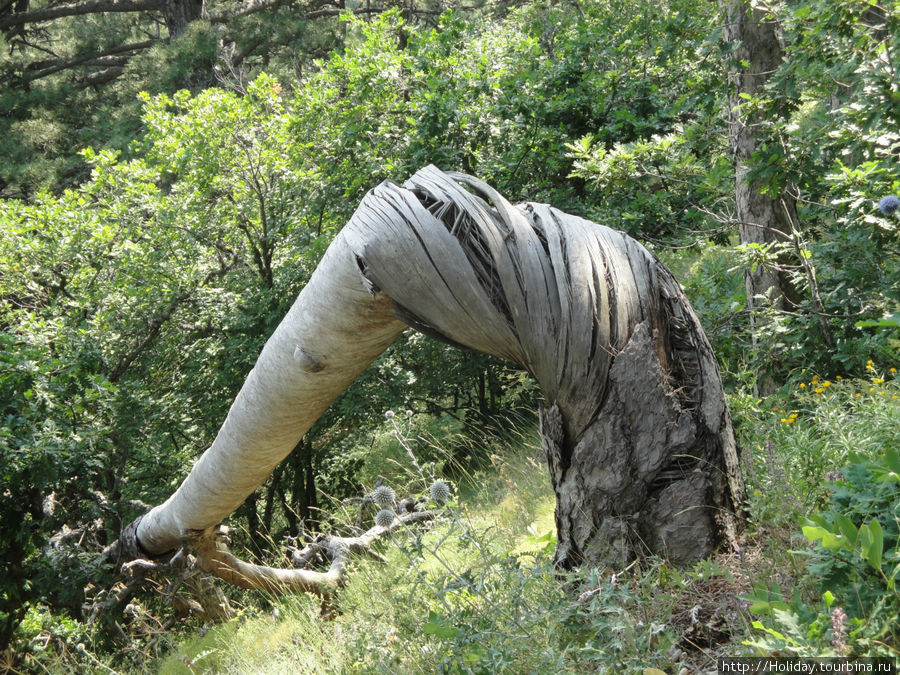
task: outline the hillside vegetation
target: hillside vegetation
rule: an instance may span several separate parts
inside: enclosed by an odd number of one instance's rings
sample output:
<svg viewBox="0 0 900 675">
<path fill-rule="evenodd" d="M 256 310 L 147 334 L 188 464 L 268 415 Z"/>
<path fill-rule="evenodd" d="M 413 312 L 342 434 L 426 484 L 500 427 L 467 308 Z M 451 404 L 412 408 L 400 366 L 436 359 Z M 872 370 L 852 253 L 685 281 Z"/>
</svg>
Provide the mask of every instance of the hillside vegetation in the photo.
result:
<svg viewBox="0 0 900 675">
<path fill-rule="evenodd" d="M 124 11 L 50 17 L 72 6 L 33 1 L 0 5 L 0 550 L 0 667 L 18 671 L 413 672 L 677 672 L 708 668 L 720 654 L 900 655 L 900 546 L 900 198 L 899 14 L 891 3 L 832 0 L 767 4 L 582 0 L 571 2 L 351 2 L 195 3 L 205 11 L 184 24 L 149 0 Z M 553 570 L 553 498 L 535 429 L 539 395 L 529 377 L 505 363 L 408 333 L 335 402 L 271 476 L 229 519 L 234 550 L 270 564 L 289 564 L 285 551 L 319 532 L 345 533 L 372 523 L 363 499 L 382 482 L 402 495 L 423 496 L 438 478 L 453 486 L 452 498 L 434 523 L 396 531 L 377 547 L 384 560 L 357 559 L 335 606 L 323 608 L 306 597 L 278 598 L 217 587 L 199 573 L 123 586 L 101 554 L 126 523 L 167 497 L 213 438 L 260 349 L 366 191 L 384 180 L 402 181 L 426 163 L 479 176 L 513 201 L 540 201 L 630 233 L 666 262 L 683 285 L 716 351 L 739 436 L 750 501 L 746 545 L 685 570 L 653 558 L 618 569 Z M 734 32 L 740 12 L 770 28 L 774 67 L 761 71 Z M 746 232 L 749 198 L 766 200 L 781 219 L 757 239 Z"/>
</svg>

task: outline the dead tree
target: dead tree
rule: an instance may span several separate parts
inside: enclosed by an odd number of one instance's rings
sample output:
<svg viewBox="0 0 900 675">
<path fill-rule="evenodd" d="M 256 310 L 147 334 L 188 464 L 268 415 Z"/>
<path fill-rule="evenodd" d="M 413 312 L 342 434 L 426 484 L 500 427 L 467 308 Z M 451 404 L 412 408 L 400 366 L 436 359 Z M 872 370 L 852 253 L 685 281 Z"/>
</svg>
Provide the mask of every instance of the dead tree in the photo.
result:
<svg viewBox="0 0 900 675">
<path fill-rule="evenodd" d="M 541 433 L 556 497 L 557 562 L 561 567 L 618 562 L 647 552 L 685 564 L 707 555 L 722 543 L 734 543 L 740 529 L 743 489 L 734 434 L 715 358 L 693 311 L 674 277 L 654 255 L 624 234 L 538 203 L 512 206 L 492 188 L 475 178 L 425 167 L 402 186 L 386 182 L 369 192 L 345 228 L 339 233 L 297 301 L 266 344 L 213 443 L 170 499 L 126 527 L 121 543 L 126 554 L 158 556 L 179 546 L 185 534 L 212 540 L 217 525 L 261 484 L 338 394 L 408 327 L 452 344 L 505 358 L 529 371 L 547 399 L 541 414 Z M 266 572 L 264 586 L 270 589 L 278 575 Z"/>
</svg>

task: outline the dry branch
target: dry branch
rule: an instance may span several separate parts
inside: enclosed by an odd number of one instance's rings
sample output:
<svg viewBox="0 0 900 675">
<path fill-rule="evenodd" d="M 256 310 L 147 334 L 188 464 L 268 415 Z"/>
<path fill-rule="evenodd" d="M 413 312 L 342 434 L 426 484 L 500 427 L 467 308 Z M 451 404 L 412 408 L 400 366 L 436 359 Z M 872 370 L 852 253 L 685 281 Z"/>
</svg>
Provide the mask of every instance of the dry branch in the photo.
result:
<svg viewBox="0 0 900 675">
<path fill-rule="evenodd" d="M 165 5 L 165 0 L 90 0 L 83 2 L 66 3 L 24 12 L 13 12 L 0 17 L 0 30 L 35 22 L 51 20 L 57 18 L 105 12 L 139 12 L 164 9 Z"/>
<path fill-rule="evenodd" d="M 364 555 L 384 560 L 371 549 L 374 542 L 400 528 L 434 519 L 440 512 L 432 510 L 400 514 L 389 527 L 375 525 L 363 534 L 353 537 L 323 535 L 292 556 L 293 563 L 309 566 L 322 555 L 331 562 L 326 572 L 309 569 L 275 568 L 241 561 L 229 552 L 226 541 L 227 531 L 220 527 L 204 532 L 190 531 L 186 538 L 187 544 L 196 555 L 201 569 L 234 586 L 277 594 L 296 592 L 307 592 L 328 599 L 343 585 L 345 569 L 351 555 Z"/>
</svg>

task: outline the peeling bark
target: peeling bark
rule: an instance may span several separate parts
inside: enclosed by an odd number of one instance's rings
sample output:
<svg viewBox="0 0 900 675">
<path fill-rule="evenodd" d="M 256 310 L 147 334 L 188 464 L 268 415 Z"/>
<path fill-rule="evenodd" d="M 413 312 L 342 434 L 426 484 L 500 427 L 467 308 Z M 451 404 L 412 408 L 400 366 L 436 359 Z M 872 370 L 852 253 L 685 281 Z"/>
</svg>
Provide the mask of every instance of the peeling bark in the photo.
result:
<svg viewBox="0 0 900 675">
<path fill-rule="evenodd" d="M 335 397 L 408 326 L 451 343 L 498 356 L 520 365 L 535 377 L 549 405 L 541 414 L 542 437 L 557 498 L 558 562 L 563 567 L 625 559 L 648 551 L 684 563 L 705 556 L 722 543 L 734 543 L 741 523 L 743 489 L 733 431 L 715 359 L 697 319 L 676 280 L 652 254 L 624 234 L 540 204 L 511 205 L 488 185 L 471 177 L 425 167 L 402 186 L 386 183 L 372 190 L 334 242 L 287 316 L 267 343 L 214 442 L 173 496 L 130 527 L 134 548 L 155 555 L 177 546 L 186 531 L 208 532 L 264 481 Z"/>
</svg>

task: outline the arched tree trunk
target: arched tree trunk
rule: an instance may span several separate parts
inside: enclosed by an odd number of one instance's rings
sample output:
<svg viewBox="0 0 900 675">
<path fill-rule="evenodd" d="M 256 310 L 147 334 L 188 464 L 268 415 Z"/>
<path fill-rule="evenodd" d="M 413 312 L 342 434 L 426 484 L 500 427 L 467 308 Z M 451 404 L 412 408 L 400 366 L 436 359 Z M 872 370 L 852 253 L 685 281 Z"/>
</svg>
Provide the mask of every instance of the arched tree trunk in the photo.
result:
<svg viewBox="0 0 900 675">
<path fill-rule="evenodd" d="M 743 492 L 733 432 L 715 360 L 695 316 L 676 281 L 656 258 L 628 236 L 541 204 L 512 205 L 478 179 L 426 167 L 401 187 L 387 182 L 371 191 L 331 246 L 305 289 L 266 345 L 216 439 L 172 497 L 130 526 L 130 539 L 153 555 L 176 547 L 185 531 L 209 531 L 258 486 L 328 405 L 407 325 L 453 344 L 507 358 L 535 376 L 548 402 L 541 415 L 544 444 L 557 499 L 558 563 L 564 566 L 620 560 L 648 550 L 681 562 L 696 560 L 737 535 Z"/>
</svg>

